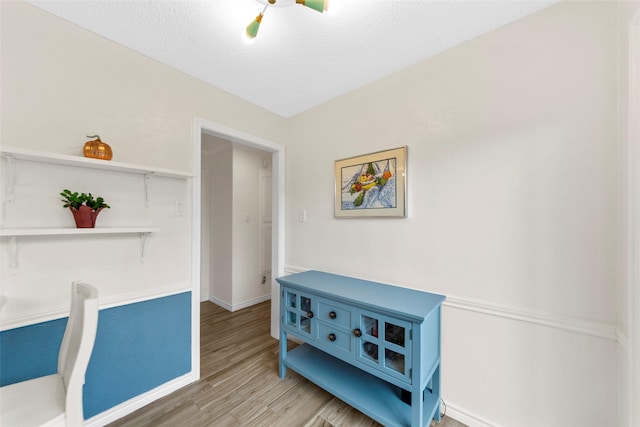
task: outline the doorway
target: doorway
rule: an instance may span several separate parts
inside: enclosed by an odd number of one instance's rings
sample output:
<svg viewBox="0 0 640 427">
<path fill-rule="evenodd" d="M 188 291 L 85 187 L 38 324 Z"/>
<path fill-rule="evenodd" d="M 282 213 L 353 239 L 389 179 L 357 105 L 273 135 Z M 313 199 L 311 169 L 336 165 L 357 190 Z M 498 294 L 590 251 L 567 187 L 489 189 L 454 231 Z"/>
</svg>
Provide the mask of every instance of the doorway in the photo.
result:
<svg viewBox="0 0 640 427">
<path fill-rule="evenodd" d="M 201 137 L 201 278 L 200 301 L 209 301 L 229 311 L 235 311 L 271 299 L 270 285 L 271 281 L 272 199 L 272 153 L 203 133 Z"/>
<path fill-rule="evenodd" d="M 285 240 L 284 230 L 285 186 L 284 178 L 285 158 L 284 146 L 204 119 L 195 118 L 193 124 L 193 153 L 194 177 L 192 183 L 192 269 L 191 274 L 193 286 L 192 291 L 192 372 L 199 376 L 200 370 L 200 334 L 201 236 L 202 202 L 201 198 L 202 176 L 202 134 L 208 135 L 250 148 L 257 149 L 271 154 L 271 278 L 266 284 L 271 290 L 271 309 L 270 328 L 272 337 L 277 338 L 279 334 L 278 314 L 279 310 L 278 286 L 274 279 L 284 274 Z"/>
</svg>

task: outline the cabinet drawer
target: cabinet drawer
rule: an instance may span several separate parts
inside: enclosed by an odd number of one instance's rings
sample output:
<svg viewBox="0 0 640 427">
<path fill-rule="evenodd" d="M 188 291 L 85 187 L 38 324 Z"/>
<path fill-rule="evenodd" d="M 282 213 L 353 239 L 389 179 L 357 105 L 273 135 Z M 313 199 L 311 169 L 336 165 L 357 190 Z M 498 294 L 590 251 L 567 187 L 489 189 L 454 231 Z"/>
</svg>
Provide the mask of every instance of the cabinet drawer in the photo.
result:
<svg viewBox="0 0 640 427">
<path fill-rule="evenodd" d="M 331 325 L 320 322 L 318 326 L 318 331 L 317 342 L 325 347 L 328 347 L 335 350 L 341 350 L 347 352 L 351 352 L 351 346 L 352 340 L 349 332 L 339 330 Z"/>
<path fill-rule="evenodd" d="M 318 319 L 323 322 L 343 328 L 347 330 L 351 330 L 352 320 L 352 314 L 350 310 L 334 302 L 324 300 L 320 300 L 318 307 L 319 315 Z"/>
</svg>

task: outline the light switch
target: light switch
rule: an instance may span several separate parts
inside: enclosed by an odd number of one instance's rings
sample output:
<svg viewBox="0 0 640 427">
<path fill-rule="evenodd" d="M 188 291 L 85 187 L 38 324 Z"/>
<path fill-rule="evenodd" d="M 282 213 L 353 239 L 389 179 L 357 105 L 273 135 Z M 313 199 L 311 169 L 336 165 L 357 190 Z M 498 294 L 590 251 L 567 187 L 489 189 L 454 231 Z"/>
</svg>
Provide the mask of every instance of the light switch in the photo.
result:
<svg viewBox="0 0 640 427">
<path fill-rule="evenodd" d="M 307 220 L 307 213 L 306 209 L 301 209 L 299 213 L 299 222 L 306 222 Z"/>
<path fill-rule="evenodd" d="M 174 215 L 178 217 L 186 215 L 185 214 L 185 203 L 181 201 L 175 201 L 174 208 Z"/>
</svg>

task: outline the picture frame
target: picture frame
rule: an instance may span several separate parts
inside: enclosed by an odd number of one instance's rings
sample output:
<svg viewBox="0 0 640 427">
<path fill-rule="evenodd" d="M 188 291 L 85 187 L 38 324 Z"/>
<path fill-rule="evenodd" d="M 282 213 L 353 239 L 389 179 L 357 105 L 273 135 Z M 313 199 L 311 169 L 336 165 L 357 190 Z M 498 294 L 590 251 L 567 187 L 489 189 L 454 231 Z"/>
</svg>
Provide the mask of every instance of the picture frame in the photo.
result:
<svg viewBox="0 0 640 427">
<path fill-rule="evenodd" d="M 335 189 L 334 214 L 336 218 L 389 217 L 406 218 L 406 174 L 407 146 L 403 146 L 335 161 Z"/>
</svg>

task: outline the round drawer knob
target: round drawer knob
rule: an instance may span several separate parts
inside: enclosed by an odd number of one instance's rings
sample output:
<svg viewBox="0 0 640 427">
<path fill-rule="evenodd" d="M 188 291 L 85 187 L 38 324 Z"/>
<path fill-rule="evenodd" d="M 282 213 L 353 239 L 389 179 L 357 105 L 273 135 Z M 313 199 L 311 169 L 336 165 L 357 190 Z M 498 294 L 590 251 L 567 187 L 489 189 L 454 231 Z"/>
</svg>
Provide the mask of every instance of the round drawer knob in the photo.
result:
<svg viewBox="0 0 640 427">
<path fill-rule="evenodd" d="M 334 333 L 330 333 L 328 337 L 331 342 L 332 340 L 332 342 L 336 340 L 336 335 Z"/>
<path fill-rule="evenodd" d="M 329 314 L 329 317 L 332 319 L 336 319 L 337 315 L 335 311 L 331 311 Z"/>
<path fill-rule="evenodd" d="M 307 316 L 308 318 L 312 318 L 314 317 L 314 313 L 312 311 L 308 311 L 310 312 L 307 312 Z"/>
<path fill-rule="evenodd" d="M 355 329 L 353 332 L 356 337 L 360 337 L 362 334 L 361 330 L 359 329 Z"/>
</svg>

